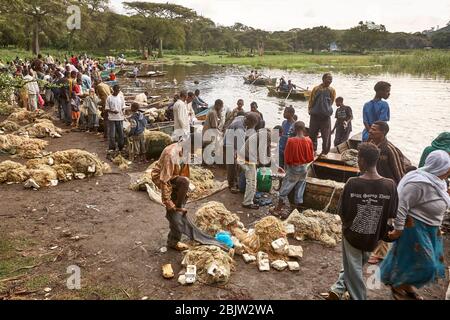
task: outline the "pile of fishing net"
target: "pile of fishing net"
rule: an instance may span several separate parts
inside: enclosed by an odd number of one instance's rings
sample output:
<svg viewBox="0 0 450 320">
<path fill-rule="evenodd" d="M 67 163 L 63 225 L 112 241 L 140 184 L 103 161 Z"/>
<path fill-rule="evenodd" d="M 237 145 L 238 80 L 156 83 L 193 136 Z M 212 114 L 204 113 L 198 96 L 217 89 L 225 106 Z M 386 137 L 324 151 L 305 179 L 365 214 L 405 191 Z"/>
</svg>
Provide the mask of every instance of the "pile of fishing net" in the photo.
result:
<svg viewBox="0 0 450 320">
<path fill-rule="evenodd" d="M 120 154 L 113 159 L 113 163 L 119 167 L 119 169 L 123 171 L 128 170 L 130 165 L 131 165 L 131 161 L 130 161 L 126 159 L 121 155 Z"/>
<path fill-rule="evenodd" d="M 14 122 L 7 120 L 1 123 L 0 124 L 0 129 L 5 132 L 10 133 L 12 133 L 20 129 L 20 125 Z"/>
<path fill-rule="evenodd" d="M 17 123 L 21 125 L 25 125 L 35 121 L 37 119 L 45 119 L 52 120 L 52 116 L 48 114 L 42 110 L 38 110 L 33 112 L 27 110 L 21 109 L 11 114 L 10 114 L 7 120 L 10 121 Z"/>
<path fill-rule="evenodd" d="M 43 156 L 43 150 L 48 144 L 48 142 L 42 140 L 19 136 L 11 134 L 7 134 L 5 135 L 0 135 L 0 151 L 14 155 L 16 154 L 23 158 L 30 159 L 41 157 Z"/>
<path fill-rule="evenodd" d="M 182 262 L 182 266 L 193 265 L 197 266 L 197 275 L 200 280 L 211 285 L 213 283 L 226 284 L 229 280 L 231 273 L 235 268 L 232 256 L 216 246 L 198 246 L 192 248 L 186 252 Z"/>
<path fill-rule="evenodd" d="M 345 150 L 341 155 L 341 159 L 349 166 L 356 167 L 358 167 L 358 150 L 352 149 L 347 149 L 349 150 Z"/>
<path fill-rule="evenodd" d="M 100 176 L 111 171 L 108 164 L 104 163 L 95 155 L 83 150 L 71 149 L 73 150 L 59 151 L 45 157 L 37 159 L 32 159 L 27 162 L 25 166 L 11 161 L 7 161 L 0 163 L 0 183 L 20 183 L 32 178 L 32 181 L 38 185 L 32 184 L 37 188 L 57 185 L 58 181 L 64 182 L 76 179 L 83 179 L 89 176 Z"/>
<path fill-rule="evenodd" d="M 144 115 L 148 118 L 151 123 L 158 122 L 164 122 L 166 119 L 165 115 L 166 111 L 167 110 L 163 109 L 150 108 L 144 112 Z"/>
<path fill-rule="evenodd" d="M 14 112 L 14 111 L 18 109 L 14 107 L 8 104 L 9 103 L 0 102 L 0 115 L 5 115 L 3 116 L 9 115 Z"/>
<path fill-rule="evenodd" d="M 202 168 L 203 167 L 193 167 L 190 171 L 190 180 L 195 187 L 196 187 L 195 192 L 197 195 L 201 196 L 205 194 L 205 192 L 208 192 L 215 187 L 215 184 L 214 175 L 210 170 Z"/>
<path fill-rule="evenodd" d="M 172 144 L 172 138 L 167 134 L 161 131 L 157 131 L 145 130 L 144 135 L 146 148 L 147 152 L 147 156 L 150 158 L 159 158 L 162 152 L 168 145 Z"/>
<path fill-rule="evenodd" d="M 55 126 L 51 120 L 47 119 L 36 119 L 34 123 L 32 123 L 20 128 L 17 132 L 18 134 L 22 134 L 30 136 L 30 137 L 43 138 L 48 136 L 56 138 L 60 138 L 63 130 Z"/>
<path fill-rule="evenodd" d="M 295 237 L 300 240 L 317 240 L 330 247 L 336 246 L 338 242 L 340 242 L 342 238 L 342 223 L 339 216 L 325 212 L 309 210 L 307 210 L 301 213 L 297 210 L 294 210 L 285 222 L 295 226 Z"/>
<path fill-rule="evenodd" d="M 23 182 L 28 179 L 29 175 L 26 166 L 19 163 L 7 160 L 0 163 L 0 183 L 19 183 Z"/>
<path fill-rule="evenodd" d="M 212 201 L 207 203 L 197 210 L 195 214 L 195 223 L 201 230 L 214 237 L 218 232 L 222 231 L 226 231 L 233 232 L 236 227 L 243 226 L 241 222 L 239 217 L 235 214 L 230 212 L 222 203 Z"/>
<path fill-rule="evenodd" d="M 240 233 L 239 229 L 235 229 L 235 235 L 250 253 L 255 254 L 262 251 L 269 255 L 270 260 L 287 259 L 286 255 L 275 252 L 272 246 L 272 242 L 281 238 L 288 244 L 287 236 L 283 222 L 274 216 L 269 216 L 264 218 L 263 218 L 256 223 L 254 229 L 250 229 L 248 233 Z"/>
<path fill-rule="evenodd" d="M 37 187 L 52 186 L 56 185 L 58 181 L 56 172 L 48 165 L 43 165 L 37 166 L 33 168 L 28 167 L 16 162 L 10 161 L 5 161 L 0 164 L 0 183 L 5 183 L 9 184 L 18 183 L 22 183 L 27 181 L 31 178 L 37 185 Z"/>
</svg>

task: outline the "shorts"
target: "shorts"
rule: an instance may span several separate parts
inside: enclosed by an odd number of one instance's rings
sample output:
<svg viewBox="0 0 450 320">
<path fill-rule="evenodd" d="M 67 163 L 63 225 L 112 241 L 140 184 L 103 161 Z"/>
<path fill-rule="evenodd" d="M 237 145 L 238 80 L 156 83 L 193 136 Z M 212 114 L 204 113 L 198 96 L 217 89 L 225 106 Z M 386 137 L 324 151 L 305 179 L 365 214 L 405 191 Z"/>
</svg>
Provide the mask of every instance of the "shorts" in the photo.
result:
<svg viewBox="0 0 450 320">
<path fill-rule="evenodd" d="M 80 111 L 72 111 L 71 116 L 72 114 L 72 120 L 74 120 L 74 121 L 79 119 L 80 117 L 80 113 L 81 115 Z"/>
</svg>

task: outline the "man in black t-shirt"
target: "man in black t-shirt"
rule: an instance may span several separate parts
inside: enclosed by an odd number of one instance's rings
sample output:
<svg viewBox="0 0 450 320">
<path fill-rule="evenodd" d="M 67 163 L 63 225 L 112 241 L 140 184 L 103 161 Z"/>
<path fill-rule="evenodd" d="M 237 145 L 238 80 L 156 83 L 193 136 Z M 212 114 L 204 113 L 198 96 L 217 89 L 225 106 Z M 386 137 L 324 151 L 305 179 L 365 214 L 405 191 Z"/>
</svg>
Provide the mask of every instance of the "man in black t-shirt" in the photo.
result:
<svg viewBox="0 0 450 320">
<path fill-rule="evenodd" d="M 352 130 L 352 125 L 351 121 L 353 120 L 353 116 L 351 107 L 344 105 L 344 99 L 341 97 L 336 98 L 336 103 L 337 109 L 335 115 L 336 120 L 335 125 L 332 131 L 332 134 L 336 133 L 334 142 L 334 146 L 337 146 L 349 139 L 349 136 Z"/>
<path fill-rule="evenodd" d="M 362 175 L 348 180 L 341 196 L 339 207 L 339 212 L 342 220 L 343 238 L 343 267 L 338 280 L 331 289 L 328 299 L 332 300 L 340 299 L 347 290 L 353 300 L 363 300 L 367 299 L 363 268 L 369 258 L 370 254 L 377 246 L 380 240 L 387 237 L 388 229 L 388 220 L 396 217 L 398 202 L 396 186 L 393 180 L 381 177 L 378 173 L 376 167 L 380 152 L 374 144 L 364 143 L 359 146 L 358 163 Z"/>
</svg>

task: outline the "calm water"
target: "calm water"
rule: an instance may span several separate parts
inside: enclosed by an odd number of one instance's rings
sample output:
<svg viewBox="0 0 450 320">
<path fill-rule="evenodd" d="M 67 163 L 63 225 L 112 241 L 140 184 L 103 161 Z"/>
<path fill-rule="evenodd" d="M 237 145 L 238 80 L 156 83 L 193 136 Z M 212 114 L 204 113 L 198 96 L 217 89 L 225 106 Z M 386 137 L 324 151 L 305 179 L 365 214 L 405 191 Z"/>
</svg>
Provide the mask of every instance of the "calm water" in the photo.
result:
<svg viewBox="0 0 450 320">
<path fill-rule="evenodd" d="M 372 99 L 374 95 L 373 87 L 377 81 L 382 80 L 392 83 L 391 96 L 388 101 L 391 108 L 390 132 L 388 137 L 412 162 L 417 164 L 420 158 L 422 150 L 440 133 L 444 131 L 450 131 L 450 82 L 404 75 L 398 76 L 391 75 L 365 76 L 334 74 L 334 80 L 332 85 L 336 90 L 338 96 L 344 97 L 346 105 L 351 106 L 354 114 L 353 127 L 353 133 L 357 133 L 363 130 L 362 115 L 362 110 L 364 103 Z M 176 66 L 161 66 L 156 69 L 170 72 L 165 78 L 156 79 L 155 89 L 151 89 L 152 94 L 172 95 L 181 89 L 193 90 L 200 89 L 202 98 L 212 105 L 216 99 L 222 99 L 228 109 L 234 108 L 236 101 L 240 98 L 244 99 L 246 111 L 250 109 L 249 105 L 253 101 L 257 102 L 260 110 L 264 115 L 268 127 L 273 127 L 280 124 L 283 120 L 283 107 L 279 106 L 281 99 L 267 96 L 267 88 L 244 85 L 242 76 L 250 73 L 250 69 L 243 67 L 220 67 L 204 65 L 186 66 Z M 292 79 L 298 86 L 311 88 L 316 85 L 321 83 L 321 74 L 304 74 L 300 72 L 290 72 L 274 69 L 266 69 L 263 73 L 271 77 L 279 77 L 283 75 L 288 79 Z M 308 125 L 307 101 L 292 101 L 288 100 L 287 105 L 292 104 L 296 110 L 298 117 Z M 173 79 L 177 79 L 178 85 L 173 85 Z M 150 80 L 145 84 L 150 87 Z M 198 81 L 198 86 L 193 82 Z"/>
</svg>

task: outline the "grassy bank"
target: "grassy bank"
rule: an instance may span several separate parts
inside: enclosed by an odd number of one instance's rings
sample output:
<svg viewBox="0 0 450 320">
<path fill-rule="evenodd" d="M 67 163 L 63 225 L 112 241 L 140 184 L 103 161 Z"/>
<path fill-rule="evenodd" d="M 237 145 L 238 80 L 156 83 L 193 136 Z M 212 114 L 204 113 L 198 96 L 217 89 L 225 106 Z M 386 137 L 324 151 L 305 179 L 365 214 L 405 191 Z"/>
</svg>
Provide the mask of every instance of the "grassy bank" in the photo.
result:
<svg viewBox="0 0 450 320">
<path fill-rule="evenodd" d="M 346 54 L 310 54 L 306 53 L 284 54 L 268 54 L 261 57 L 231 57 L 227 55 L 211 54 L 202 55 L 198 54 L 184 55 L 167 53 L 163 59 L 158 59 L 158 63 L 181 64 L 193 64 L 202 63 L 220 65 L 233 65 L 246 66 L 254 68 L 275 68 L 287 70 L 299 70 L 312 73 L 330 71 L 354 74 L 373 74 L 385 72 L 400 74 L 404 73 L 415 75 L 450 79 L 450 50 L 407 50 L 395 52 L 375 52 L 366 55 Z M 29 52 L 18 49 L 0 49 L 0 57 L 4 63 L 17 57 L 23 58 L 32 57 Z M 44 54 L 50 53 L 56 58 L 62 58 L 66 52 L 54 50 L 43 50 Z M 125 53 L 129 60 L 138 61 L 140 57 L 136 51 L 129 51 Z M 103 57 L 104 53 L 96 56 Z M 153 59 L 147 62 L 154 62 Z"/>
<path fill-rule="evenodd" d="M 289 70 L 301 70 L 305 72 L 317 72 L 334 71 L 355 74 L 374 74 L 383 72 L 398 73 L 405 73 L 422 76 L 427 76 L 450 79 L 450 50 L 433 50 L 429 51 L 413 51 L 394 53 L 377 53 L 365 55 L 323 54 L 311 55 L 313 54 L 302 54 L 266 55 L 262 57 L 232 57 L 217 55 L 192 55 L 188 56 L 180 55 L 167 55 L 174 63 L 203 63 L 225 65 L 236 65 L 247 66 L 255 68 L 275 68 Z"/>
</svg>

